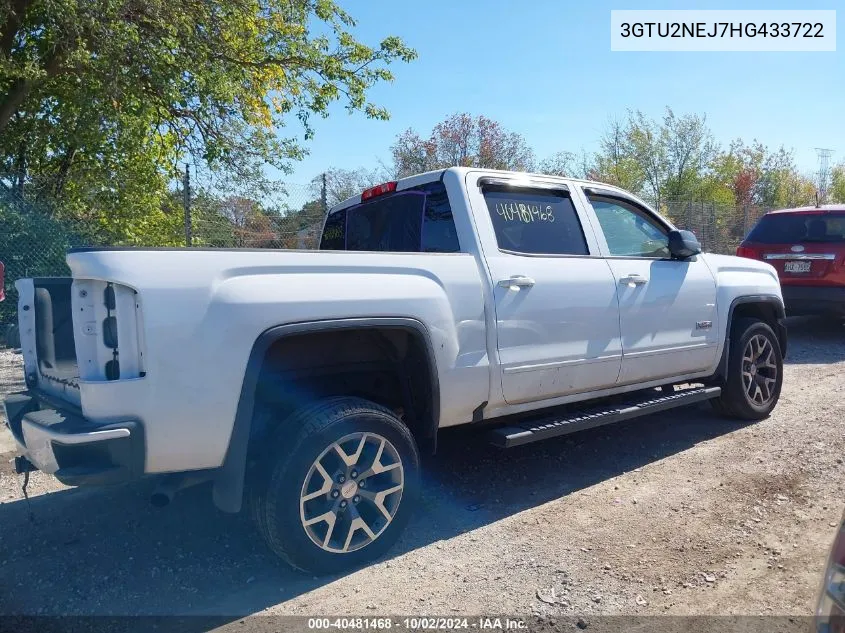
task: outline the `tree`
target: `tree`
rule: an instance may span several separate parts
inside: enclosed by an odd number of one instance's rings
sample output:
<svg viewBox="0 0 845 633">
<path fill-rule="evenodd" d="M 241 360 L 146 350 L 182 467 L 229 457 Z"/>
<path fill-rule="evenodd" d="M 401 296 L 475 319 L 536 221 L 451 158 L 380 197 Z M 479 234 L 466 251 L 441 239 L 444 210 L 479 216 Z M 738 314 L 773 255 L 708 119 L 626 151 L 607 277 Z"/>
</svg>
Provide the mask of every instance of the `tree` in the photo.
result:
<svg viewBox="0 0 845 633">
<path fill-rule="evenodd" d="M 659 207 L 666 198 L 687 198 L 700 195 L 700 190 L 707 177 L 711 162 L 719 150 L 706 123 L 706 117 L 694 114 L 676 115 L 668 106 L 661 120 L 649 118 L 640 111 L 629 111 L 626 121 L 610 120 L 600 142 L 600 150 L 595 161 L 595 176 L 599 179 L 639 193 L 652 200 Z"/>
<path fill-rule="evenodd" d="M 811 202 L 814 196 L 815 188 L 811 179 L 801 174 L 796 165 L 793 152 L 782 147 L 772 150 L 756 140 L 747 146 L 740 138 L 732 142 L 727 150 L 718 153 L 711 162 L 710 173 L 712 184 L 709 195 L 715 196 L 714 190 L 724 192 L 728 197 L 728 202 L 743 207 L 754 206 L 767 209 L 791 207 Z M 719 192 L 720 200 L 723 194 Z"/>
<path fill-rule="evenodd" d="M 387 119 L 387 111 L 367 100 L 367 92 L 375 83 L 393 80 L 388 65 L 396 60 L 411 61 L 416 54 L 395 37 L 388 37 L 372 48 L 353 37 L 354 19 L 331 0 L 198 0 L 191 2 L 151 0 L 6 0 L 0 7 L 0 171 L 15 172 L 21 190 L 34 180 L 48 178 L 53 184 L 51 197 L 70 202 L 72 212 L 91 207 L 92 198 L 101 218 L 127 207 L 129 181 L 148 194 L 131 214 L 153 213 L 179 161 L 188 156 L 211 169 L 226 171 L 234 181 L 259 177 L 264 163 L 285 170 L 306 152 L 302 140 L 312 137 L 311 116 L 327 116 L 331 103 L 341 100 L 349 110 L 363 110 L 369 118 Z M 303 135 L 278 136 L 293 118 L 302 125 Z"/>
<path fill-rule="evenodd" d="M 770 150 L 755 140 L 749 147 L 740 139 L 733 140 L 726 151 L 721 151 L 712 159 L 708 179 L 703 188 L 706 197 L 727 204 L 737 205 L 743 208 L 758 204 L 761 190 L 761 179 L 763 175 L 763 165 Z"/>
<path fill-rule="evenodd" d="M 218 214 L 232 226 L 233 247 L 247 247 L 256 248 L 273 246 L 278 240 L 278 236 L 274 232 L 270 221 L 257 202 L 241 196 L 230 196 L 220 202 Z"/>
<path fill-rule="evenodd" d="M 578 158 L 574 153 L 567 151 L 560 151 L 542 160 L 537 167 L 538 172 L 544 174 L 566 177 L 576 177 L 576 173 L 578 169 L 577 162 Z"/>
<path fill-rule="evenodd" d="M 612 184 L 637 193 L 641 192 L 645 181 L 645 172 L 641 165 L 630 153 L 628 134 L 625 124 L 616 119 L 612 119 L 600 140 L 600 152 L 596 155 L 594 167 L 590 176 L 596 180 Z"/>
<path fill-rule="evenodd" d="M 530 171 L 534 164 L 533 152 L 523 137 L 517 133 L 507 131 L 497 122 L 484 116 L 475 117 L 466 113 L 452 115 L 436 125 L 427 139 L 423 139 L 416 131 L 409 129 L 399 135 L 391 149 L 396 177 L 400 177 L 422 172 L 454 166 L 463 166 L 522 171 Z"/>
<path fill-rule="evenodd" d="M 272 215 L 271 221 L 275 231 L 280 240 L 278 246 L 282 248 L 313 248 L 318 247 L 321 230 L 326 213 L 324 205 L 320 199 L 307 201 L 300 209 L 286 209 L 282 213 Z"/>
<path fill-rule="evenodd" d="M 659 123 L 647 118 L 641 111 L 633 111 L 629 113 L 624 135 L 622 156 L 635 162 L 638 167 L 642 172 L 645 192 L 654 202 L 656 206 L 660 208 L 669 174 L 670 167 L 667 152 L 666 136 Z"/>
<path fill-rule="evenodd" d="M 370 170 L 363 168 L 354 169 L 330 168 L 328 170 L 312 179 L 310 188 L 313 196 L 318 197 L 322 196 L 323 178 L 325 174 L 326 201 L 327 208 L 332 206 L 364 190 L 388 179 L 377 169 Z"/>
<path fill-rule="evenodd" d="M 834 166 L 831 171 L 831 183 L 828 192 L 829 201 L 833 203 L 845 203 L 845 163 L 841 163 Z"/>
<path fill-rule="evenodd" d="M 667 196 L 671 198 L 689 197 L 696 194 L 710 164 L 719 150 L 706 123 L 706 115 L 687 114 L 677 117 L 672 110 L 667 107 L 664 115 L 660 138 L 665 147 L 665 153 L 667 165 L 667 176 L 665 186 Z"/>
</svg>

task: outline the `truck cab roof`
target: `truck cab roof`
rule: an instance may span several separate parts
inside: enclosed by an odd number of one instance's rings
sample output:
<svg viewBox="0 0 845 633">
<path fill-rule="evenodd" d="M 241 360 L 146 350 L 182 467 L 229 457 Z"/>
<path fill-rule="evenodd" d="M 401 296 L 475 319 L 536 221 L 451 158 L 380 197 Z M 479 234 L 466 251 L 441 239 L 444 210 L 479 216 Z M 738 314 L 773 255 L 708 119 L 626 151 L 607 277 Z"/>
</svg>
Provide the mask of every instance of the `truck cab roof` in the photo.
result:
<svg viewBox="0 0 845 633">
<path fill-rule="evenodd" d="M 519 179 L 529 180 L 541 179 L 547 181 L 558 181 L 588 187 L 593 186 L 635 201 L 647 207 L 652 208 L 646 202 L 634 196 L 629 192 L 613 185 L 597 181 L 531 172 L 522 172 L 472 167 L 456 167 L 434 170 L 404 177 L 399 179 L 378 185 L 372 189 L 395 183 L 395 187 L 391 191 L 400 191 L 429 182 L 442 179 L 445 173 L 452 172 L 464 176 L 470 172 L 481 172 L 492 175 L 499 175 Z M 362 202 L 363 191 L 336 204 L 329 209 L 328 215 L 358 204 Z"/>
</svg>

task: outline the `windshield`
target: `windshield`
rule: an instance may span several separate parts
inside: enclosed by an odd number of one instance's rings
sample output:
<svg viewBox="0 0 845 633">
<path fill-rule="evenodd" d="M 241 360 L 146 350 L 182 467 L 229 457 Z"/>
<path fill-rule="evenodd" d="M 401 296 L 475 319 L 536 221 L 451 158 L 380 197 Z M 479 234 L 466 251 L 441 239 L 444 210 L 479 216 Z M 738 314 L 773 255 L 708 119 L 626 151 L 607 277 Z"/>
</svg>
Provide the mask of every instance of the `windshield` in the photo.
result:
<svg viewBox="0 0 845 633">
<path fill-rule="evenodd" d="M 786 213 L 765 215 L 748 235 L 747 241 L 768 244 L 795 242 L 845 242 L 845 211 L 836 213 L 792 214 Z"/>
</svg>

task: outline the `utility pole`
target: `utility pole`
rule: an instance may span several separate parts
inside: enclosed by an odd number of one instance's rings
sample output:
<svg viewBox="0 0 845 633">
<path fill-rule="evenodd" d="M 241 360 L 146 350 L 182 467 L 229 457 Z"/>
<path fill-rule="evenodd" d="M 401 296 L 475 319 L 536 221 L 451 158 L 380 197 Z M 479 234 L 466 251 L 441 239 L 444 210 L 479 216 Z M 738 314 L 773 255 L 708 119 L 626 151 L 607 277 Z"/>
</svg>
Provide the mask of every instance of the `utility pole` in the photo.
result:
<svg viewBox="0 0 845 633">
<path fill-rule="evenodd" d="M 184 214 L 186 247 L 192 247 L 192 232 L 190 199 L 190 174 L 189 176 L 190 167 L 189 163 L 185 163 L 185 168 L 183 184 L 183 196 Z"/>
</svg>

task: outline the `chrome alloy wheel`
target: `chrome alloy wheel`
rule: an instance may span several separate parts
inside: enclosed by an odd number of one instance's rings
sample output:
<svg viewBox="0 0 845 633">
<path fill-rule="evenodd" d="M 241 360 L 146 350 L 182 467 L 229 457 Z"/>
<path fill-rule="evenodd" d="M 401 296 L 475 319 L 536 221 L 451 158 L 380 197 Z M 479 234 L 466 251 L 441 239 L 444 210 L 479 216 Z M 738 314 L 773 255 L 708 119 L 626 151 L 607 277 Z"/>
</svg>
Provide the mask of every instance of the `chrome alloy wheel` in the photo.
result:
<svg viewBox="0 0 845 633">
<path fill-rule="evenodd" d="M 404 469 L 398 452 L 391 442 L 376 433 L 359 432 L 347 435 L 333 443 L 320 454 L 308 471 L 300 493 L 300 522 L 311 540 L 322 549 L 334 553 L 346 553 L 359 550 L 375 540 L 391 523 L 399 507 L 404 487 Z"/>
<path fill-rule="evenodd" d="M 749 402 L 759 406 L 766 406 L 774 398 L 778 374 L 774 347 L 769 339 L 762 335 L 758 334 L 750 338 L 743 353 L 742 364 L 742 377 L 744 389 Z"/>
</svg>

